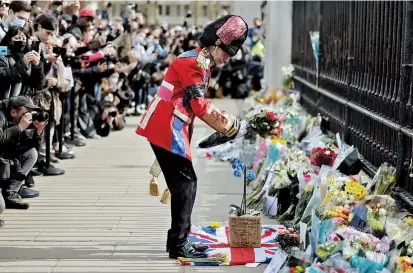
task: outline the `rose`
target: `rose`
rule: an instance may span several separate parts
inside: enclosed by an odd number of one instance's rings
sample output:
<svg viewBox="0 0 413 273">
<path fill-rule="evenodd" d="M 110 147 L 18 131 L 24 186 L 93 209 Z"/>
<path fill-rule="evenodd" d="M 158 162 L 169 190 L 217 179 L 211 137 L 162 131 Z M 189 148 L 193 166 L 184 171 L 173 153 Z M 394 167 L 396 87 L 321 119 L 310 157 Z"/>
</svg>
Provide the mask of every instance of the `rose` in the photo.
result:
<svg viewBox="0 0 413 273">
<path fill-rule="evenodd" d="M 274 112 L 267 112 L 266 117 L 267 119 L 271 121 L 275 121 L 276 120 L 276 116 L 275 116 Z"/>
</svg>

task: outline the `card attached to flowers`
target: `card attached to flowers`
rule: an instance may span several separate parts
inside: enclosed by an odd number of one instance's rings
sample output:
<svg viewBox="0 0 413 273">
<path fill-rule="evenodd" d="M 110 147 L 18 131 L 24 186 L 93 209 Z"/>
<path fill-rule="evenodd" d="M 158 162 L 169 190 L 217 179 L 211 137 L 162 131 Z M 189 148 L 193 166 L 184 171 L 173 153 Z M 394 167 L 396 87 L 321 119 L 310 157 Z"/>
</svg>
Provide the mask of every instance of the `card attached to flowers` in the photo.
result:
<svg viewBox="0 0 413 273">
<path fill-rule="evenodd" d="M 278 273 L 281 268 L 287 259 L 289 255 L 285 252 L 280 249 L 275 253 L 275 254 L 271 261 L 264 272 L 265 273 Z"/>
</svg>

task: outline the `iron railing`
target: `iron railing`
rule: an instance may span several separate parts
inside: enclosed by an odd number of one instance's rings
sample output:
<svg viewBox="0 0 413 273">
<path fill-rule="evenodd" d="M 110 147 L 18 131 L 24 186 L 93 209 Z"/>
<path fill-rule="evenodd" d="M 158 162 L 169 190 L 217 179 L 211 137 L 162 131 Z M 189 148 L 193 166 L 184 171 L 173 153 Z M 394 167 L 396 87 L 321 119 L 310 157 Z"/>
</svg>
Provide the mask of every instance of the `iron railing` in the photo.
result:
<svg viewBox="0 0 413 273">
<path fill-rule="evenodd" d="M 313 114 L 320 113 L 329 118 L 331 131 L 339 132 L 348 144 L 357 146 L 364 159 L 367 171 L 371 174 L 384 162 L 388 162 L 396 166 L 398 186 L 413 194 L 413 183 L 409 168 L 412 157 L 413 129 L 413 76 L 412 72 L 413 52 L 413 3 L 409 1 L 330 1 L 315 1 L 293 2 L 292 63 L 295 69 L 295 80 L 297 88 L 301 91 L 301 103 Z M 310 31 L 319 31 L 319 60 L 318 71 L 310 39 Z"/>
</svg>

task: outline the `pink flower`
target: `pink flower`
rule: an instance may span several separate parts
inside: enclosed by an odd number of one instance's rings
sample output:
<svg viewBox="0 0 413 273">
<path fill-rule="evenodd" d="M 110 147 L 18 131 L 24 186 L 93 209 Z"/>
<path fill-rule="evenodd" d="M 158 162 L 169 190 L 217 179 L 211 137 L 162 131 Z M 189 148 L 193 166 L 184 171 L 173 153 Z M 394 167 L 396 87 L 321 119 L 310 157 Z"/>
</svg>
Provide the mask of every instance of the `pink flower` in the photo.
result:
<svg viewBox="0 0 413 273">
<path fill-rule="evenodd" d="M 266 117 L 267 119 L 271 121 L 275 121 L 276 120 L 276 116 L 275 116 L 274 112 L 267 112 Z"/>
<path fill-rule="evenodd" d="M 292 233 L 294 234 L 290 234 L 290 237 L 297 238 L 299 238 L 299 235 L 296 233 Z"/>
<path fill-rule="evenodd" d="M 334 217 L 334 223 L 339 226 L 343 225 L 342 224 L 342 220 L 344 220 L 340 217 L 336 217 L 335 219 Z"/>
<path fill-rule="evenodd" d="M 287 229 L 291 232 L 294 232 L 294 229 L 293 228 L 289 228 Z"/>
<path fill-rule="evenodd" d="M 311 175 L 307 174 L 305 174 L 304 177 L 305 182 L 309 182 L 311 179 Z"/>
<path fill-rule="evenodd" d="M 276 232 L 280 235 L 281 235 L 289 233 L 288 230 L 284 229 L 280 229 Z"/>
</svg>

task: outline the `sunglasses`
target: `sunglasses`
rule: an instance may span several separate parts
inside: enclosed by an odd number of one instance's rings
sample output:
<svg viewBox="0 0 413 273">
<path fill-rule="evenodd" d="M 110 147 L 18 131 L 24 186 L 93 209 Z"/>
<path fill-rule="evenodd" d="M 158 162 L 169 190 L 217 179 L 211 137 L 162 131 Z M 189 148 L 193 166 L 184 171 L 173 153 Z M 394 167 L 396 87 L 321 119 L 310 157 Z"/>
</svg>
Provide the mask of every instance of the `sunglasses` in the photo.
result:
<svg viewBox="0 0 413 273">
<path fill-rule="evenodd" d="M 10 3 L 1 3 L 0 1 L 0 7 L 6 6 L 4 7 L 9 7 Z"/>
</svg>

